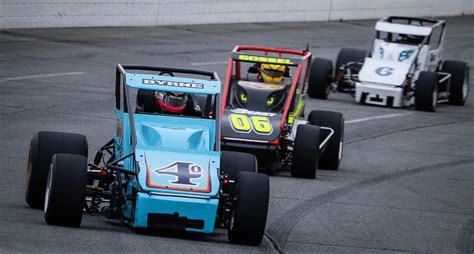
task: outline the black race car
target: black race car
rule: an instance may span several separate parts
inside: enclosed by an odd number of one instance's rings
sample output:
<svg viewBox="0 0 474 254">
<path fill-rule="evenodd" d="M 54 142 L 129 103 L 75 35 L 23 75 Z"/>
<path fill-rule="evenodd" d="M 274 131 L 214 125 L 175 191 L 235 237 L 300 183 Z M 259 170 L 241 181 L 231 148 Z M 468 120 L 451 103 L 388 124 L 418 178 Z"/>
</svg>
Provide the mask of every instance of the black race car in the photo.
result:
<svg viewBox="0 0 474 254">
<path fill-rule="evenodd" d="M 222 117 L 221 140 L 223 150 L 244 151 L 257 155 L 259 170 L 266 171 L 289 168 L 292 176 L 306 178 L 315 178 L 317 168 L 338 170 L 342 154 L 344 130 L 344 118 L 341 113 L 328 111 L 312 110 L 305 121 L 305 94 L 318 92 L 329 93 L 329 91 L 319 91 L 314 88 L 331 82 L 332 64 L 330 60 L 318 58 L 313 61 L 313 68 L 311 64 L 311 53 L 306 50 L 302 51 L 250 46 L 236 46 L 230 56 L 223 96 L 223 101 L 221 111 Z M 282 75 L 278 82 L 270 82 L 262 78 L 267 74 L 270 78 Z M 321 72 L 322 68 L 327 71 Z"/>
</svg>

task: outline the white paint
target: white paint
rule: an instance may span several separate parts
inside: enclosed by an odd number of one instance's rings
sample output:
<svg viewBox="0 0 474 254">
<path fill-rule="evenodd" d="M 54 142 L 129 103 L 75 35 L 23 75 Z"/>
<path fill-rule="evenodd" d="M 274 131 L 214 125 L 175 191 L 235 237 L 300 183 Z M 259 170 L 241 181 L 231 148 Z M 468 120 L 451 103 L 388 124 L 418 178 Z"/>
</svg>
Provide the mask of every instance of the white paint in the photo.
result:
<svg viewBox="0 0 474 254">
<path fill-rule="evenodd" d="M 229 62 L 227 61 L 212 61 L 210 62 L 198 62 L 190 63 L 190 65 L 194 66 L 198 66 L 213 65 L 217 65 L 226 64 Z"/>
<path fill-rule="evenodd" d="M 52 77 L 65 76 L 80 75 L 87 74 L 84 72 L 65 72 L 63 73 L 52 73 L 46 74 L 30 75 L 13 77 L 9 77 L 0 79 L 0 82 L 5 81 L 13 81 L 30 79 L 41 78 Z"/>
<path fill-rule="evenodd" d="M 109 26 L 155 26 L 201 24 L 265 22 L 318 21 L 379 18 L 390 15 L 419 16 L 445 16 L 474 14 L 474 0 L 375 0 L 247 0 L 120 0 L 8 0 L 0 0 L 0 28 L 70 27 Z"/>
<path fill-rule="evenodd" d="M 385 119 L 389 118 L 400 117 L 409 115 L 413 114 L 412 112 L 409 112 L 405 113 L 398 113 L 382 115 L 370 117 L 364 118 L 356 119 L 345 121 L 345 124 L 359 123 L 361 122 L 370 121 L 378 119 Z"/>
</svg>

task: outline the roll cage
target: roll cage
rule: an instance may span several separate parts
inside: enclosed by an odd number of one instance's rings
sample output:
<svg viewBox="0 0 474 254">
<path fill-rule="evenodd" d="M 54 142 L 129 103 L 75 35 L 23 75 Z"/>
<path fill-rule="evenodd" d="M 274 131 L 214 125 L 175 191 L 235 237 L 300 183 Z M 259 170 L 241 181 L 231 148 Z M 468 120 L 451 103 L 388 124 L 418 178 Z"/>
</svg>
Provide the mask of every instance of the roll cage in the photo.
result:
<svg viewBox="0 0 474 254">
<path fill-rule="evenodd" d="M 367 52 L 367 57 L 372 57 L 375 39 L 380 39 L 395 43 L 394 41 L 393 34 L 403 34 L 421 36 L 424 38 L 418 43 L 416 43 L 418 49 L 413 62 L 410 68 L 410 75 L 409 79 L 413 78 L 415 72 L 417 71 L 415 67 L 418 63 L 418 57 L 423 46 L 433 44 L 437 47 L 430 49 L 431 51 L 439 49 L 444 39 L 445 30 L 446 24 L 444 20 L 437 20 L 399 16 L 390 16 L 376 21 L 375 32 L 368 51 Z M 358 77 L 358 73 L 361 69 L 365 59 L 361 62 L 349 62 L 341 66 L 343 72 L 337 73 L 336 81 L 340 79 L 344 76 L 348 79 L 355 81 L 359 81 Z M 445 73 L 439 73 L 443 75 L 442 83 L 450 76 Z M 434 29 L 440 29 L 438 36 L 434 35 Z M 382 33 L 386 33 L 385 39 Z M 347 71 L 347 75 L 341 74 Z"/>
<path fill-rule="evenodd" d="M 221 117 L 224 113 L 225 109 L 229 103 L 229 97 L 230 84 L 233 78 L 241 79 L 241 62 L 256 63 L 263 63 L 278 64 L 296 67 L 296 68 L 287 99 L 283 107 L 282 118 L 280 122 L 280 132 L 284 128 L 289 112 L 292 107 L 293 99 L 297 90 L 298 86 L 300 86 L 299 93 L 303 94 L 306 90 L 308 72 L 310 68 L 312 53 L 306 50 L 301 51 L 297 50 L 283 49 L 254 46 L 246 46 L 238 45 L 234 47 L 228 60 L 228 67 L 224 86 L 221 113 Z M 270 53 L 278 54 L 279 57 L 269 56 Z M 300 82 L 302 75 L 303 75 L 303 82 Z M 305 69 L 303 74 L 303 67 Z"/>
<path fill-rule="evenodd" d="M 177 74 L 193 75 L 197 76 L 206 77 L 210 80 L 220 84 L 220 80 L 216 72 L 210 72 L 197 70 L 176 68 L 134 65 L 122 65 L 118 64 L 116 72 L 115 97 L 115 105 L 117 110 L 123 110 L 124 113 L 129 113 L 129 109 L 133 108 L 131 104 L 130 95 L 130 87 L 127 83 L 126 77 L 127 71 L 139 71 L 156 72 L 161 74 L 165 73 L 173 76 Z M 136 143 L 135 121 L 133 112 L 132 114 L 128 114 L 130 126 L 132 152 L 134 150 Z M 218 151 L 220 147 L 220 127 L 219 114 L 215 114 L 216 124 L 216 150 Z M 216 96 L 215 106 L 217 112 L 217 108 L 220 103 L 220 96 Z M 154 90 L 153 88 L 139 88 L 144 89 Z M 212 94 L 211 93 L 201 92 L 203 94 Z"/>
</svg>

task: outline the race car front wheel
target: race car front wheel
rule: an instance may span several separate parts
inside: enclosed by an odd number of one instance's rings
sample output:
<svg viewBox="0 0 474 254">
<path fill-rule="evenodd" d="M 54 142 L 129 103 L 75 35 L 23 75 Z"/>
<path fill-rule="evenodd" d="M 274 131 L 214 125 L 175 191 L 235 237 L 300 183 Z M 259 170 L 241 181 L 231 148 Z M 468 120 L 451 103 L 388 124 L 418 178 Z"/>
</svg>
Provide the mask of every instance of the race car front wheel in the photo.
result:
<svg viewBox="0 0 474 254">
<path fill-rule="evenodd" d="M 320 151 L 319 147 L 320 143 L 320 127 L 311 125 L 298 125 L 297 130 L 296 137 L 294 143 L 294 148 L 292 157 L 291 170 L 291 175 L 294 177 L 314 179 L 316 176 L 316 172 L 318 165 L 320 155 Z"/>
<path fill-rule="evenodd" d="M 309 123 L 312 125 L 331 128 L 334 132 L 328 141 L 321 155 L 318 168 L 325 169 L 338 170 L 342 156 L 344 135 L 344 117 L 342 113 L 336 112 L 328 111 L 312 110 L 308 118 Z M 323 139 L 326 137 L 320 137 Z"/>
<path fill-rule="evenodd" d="M 28 205 L 33 208 L 42 209 L 44 204 L 44 201 L 47 177 L 51 160 L 54 154 L 59 153 L 66 153 L 82 155 L 87 157 L 88 153 L 88 148 L 86 138 L 85 136 L 78 134 L 58 132 L 41 131 L 35 134 L 32 139 L 30 145 L 25 180 L 25 198 Z"/>
<path fill-rule="evenodd" d="M 309 80 L 308 91 L 307 90 L 308 95 L 312 98 L 327 99 L 331 90 L 332 77 L 333 69 L 333 64 L 331 60 L 320 58 L 315 58 L 312 63 L 311 68 Z"/>
<path fill-rule="evenodd" d="M 228 231 L 228 237 L 230 242 L 240 244 L 258 246 L 262 241 L 265 229 L 268 210 L 269 198 L 269 178 L 267 175 L 259 173 L 243 172 L 238 172 L 236 180 L 236 191 L 235 198 L 236 200 L 235 207 Z"/>
<path fill-rule="evenodd" d="M 342 48 L 339 52 L 336 60 L 335 71 L 335 77 L 341 66 L 347 64 L 351 62 L 362 62 L 364 61 L 367 54 L 366 50 L 350 48 Z M 348 88 L 348 85 L 342 80 L 340 80 L 337 85 L 337 90 L 341 92 L 344 92 L 345 88 Z M 355 74 L 357 73 L 352 73 Z"/>
<path fill-rule="evenodd" d="M 237 176 L 238 172 L 244 171 L 247 172 L 257 172 L 257 161 L 256 157 L 252 154 L 240 152 L 228 151 L 221 151 L 220 170 L 222 175 L 227 174 L 230 179 L 235 180 Z"/>
<path fill-rule="evenodd" d="M 456 61 L 444 61 L 441 71 L 451 74 L 450 82 L 449 95 L 449 102 L 454 105 L 464 105 L 467 99 L 469 91 L 469 69 L 468 65 L 464 62 Z"/>
<path fill-rule="evenodd" d="M 416 110 L 426 111 L 430 112 L 434 112 L 436 109 L 438 93 L 437 92 L 437 85 L 438 83 L 437 74 L 433 72 L 422 71 L 419 75 L 417 82 L 416 80 L 415 93 L 415 106 Z"/>
<path fill-rule="evenodd" d="M 79 227 L 81 223 L 83 212 L 83 206 L 85 202 L 85 196 L 87 177 L 87 159 L 85 156 L 73 154 L 64 154 L 60 153 L 53 156 L 51 165 L 48 174 L 45 195 L 44 215 L 46 223 L 53 225 L 75 227 Z"/>
</svg>

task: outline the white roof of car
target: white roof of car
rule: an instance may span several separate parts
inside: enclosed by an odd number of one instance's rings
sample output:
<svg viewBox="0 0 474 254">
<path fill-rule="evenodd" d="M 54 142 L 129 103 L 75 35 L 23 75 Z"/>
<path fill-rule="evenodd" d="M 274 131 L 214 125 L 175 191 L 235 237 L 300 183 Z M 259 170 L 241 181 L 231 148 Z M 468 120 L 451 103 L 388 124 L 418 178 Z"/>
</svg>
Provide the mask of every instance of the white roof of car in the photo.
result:
<svg viewBox="0 0 474 254">
<path fill-rule="evenodd" d="M 383 21 L 378 21 L 376 24 L 375 29 L 378 31 L 393 33 L 404 34 L 423 36 L 427 36 L 431 34 L 433 28 L 431 27 L 413 25 L 403 24 L 391 23 Z"/>
</svg>

